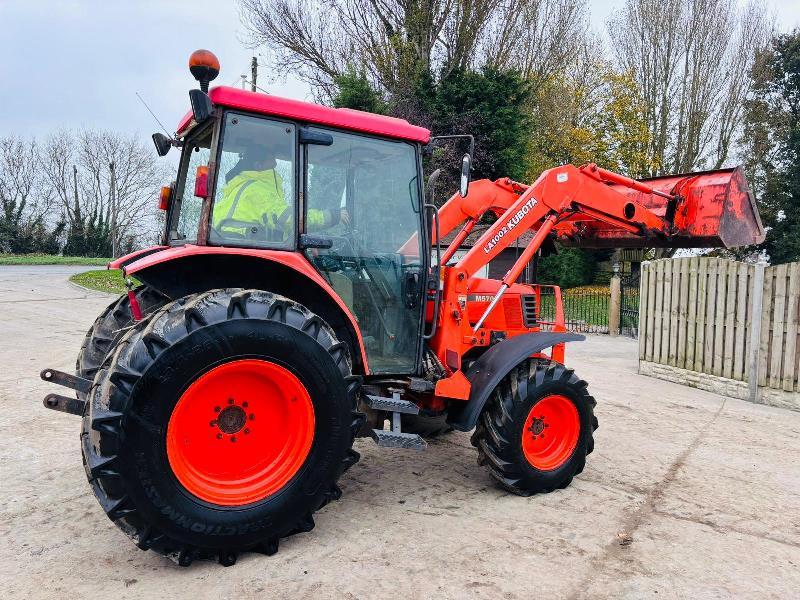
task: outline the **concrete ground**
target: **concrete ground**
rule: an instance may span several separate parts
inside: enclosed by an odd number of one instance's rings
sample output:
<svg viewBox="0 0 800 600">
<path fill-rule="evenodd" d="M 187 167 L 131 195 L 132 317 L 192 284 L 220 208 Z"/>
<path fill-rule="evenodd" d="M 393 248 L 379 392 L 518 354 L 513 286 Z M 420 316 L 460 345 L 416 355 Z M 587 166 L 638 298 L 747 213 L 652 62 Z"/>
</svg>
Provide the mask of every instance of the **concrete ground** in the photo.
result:
<svg viewBox="0 0 800 600">
<path fill-rule="evenodd" d="M 590 384 L 601 425 L 586 469 L 567 490 L 525 499 L 500 491 L 476 461 L 466 434 L 450 434 L 423 453 L 379 449 L 366 439 L 356 441 L 363 458 L 340 481 L 345 496 L 316 514 L 317 529 L 284 541 L 277 556 L 244 555 L 232 569 L 199 562 L 186 570 L 153 553 L 140 551 L 103 515 L 85 480 L 80 457 L 77 418 L 43 409 L 40 399 L 53 388 L 37 378 L 44 366 L 70 370 L 86 329 L 110 299 L 105 294 L 84 292 L 66 283 L 75 267 L 0 267 L 0 595 L 5 598 L 71 597 L 326 598 L 412 597 L 417 598 L 613 598 L 797 597 L 800 583 L 800 413 L 751 404 L 637 375 L 635 341 L 595 336 L 568 349 L 568 361 Z"/>
</svg>

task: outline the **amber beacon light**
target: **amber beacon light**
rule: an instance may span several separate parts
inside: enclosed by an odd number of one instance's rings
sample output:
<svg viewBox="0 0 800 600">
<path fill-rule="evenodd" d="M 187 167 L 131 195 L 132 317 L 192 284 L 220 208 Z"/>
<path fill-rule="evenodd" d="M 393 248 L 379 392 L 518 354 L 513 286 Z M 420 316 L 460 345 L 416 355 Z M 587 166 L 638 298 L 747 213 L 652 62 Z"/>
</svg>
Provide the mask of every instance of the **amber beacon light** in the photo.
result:
<svg viewBox="0 0 800 600">
<path fill-rule="evenodd" d="M 194 77 L 200 84 L 200 89 L 206 94 L 208 90 L 209 82 L 215 79 L 219 73 L 220 65 L 218 58 L 210 51 L 204 49 L 200 49 L 193 52 L 189 59 L 189 70 Z"/>
</svg>

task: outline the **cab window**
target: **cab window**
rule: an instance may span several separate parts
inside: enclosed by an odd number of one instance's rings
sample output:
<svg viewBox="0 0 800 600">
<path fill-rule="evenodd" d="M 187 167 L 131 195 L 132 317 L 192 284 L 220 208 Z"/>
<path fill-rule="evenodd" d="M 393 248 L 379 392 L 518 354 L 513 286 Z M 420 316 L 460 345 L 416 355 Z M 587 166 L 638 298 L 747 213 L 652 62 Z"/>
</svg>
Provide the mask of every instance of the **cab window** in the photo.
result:
<svg viewBox="0 0 800 600">
<path fill-rule="evenodd" d="M 224 121 L 216 189 L 209 232 L 209 241 L 215 244 L 293 248 L 295 244 L 296 215 L 295 170 L 295 126 L 288 123 L 229 112 Z"/>
</svg>

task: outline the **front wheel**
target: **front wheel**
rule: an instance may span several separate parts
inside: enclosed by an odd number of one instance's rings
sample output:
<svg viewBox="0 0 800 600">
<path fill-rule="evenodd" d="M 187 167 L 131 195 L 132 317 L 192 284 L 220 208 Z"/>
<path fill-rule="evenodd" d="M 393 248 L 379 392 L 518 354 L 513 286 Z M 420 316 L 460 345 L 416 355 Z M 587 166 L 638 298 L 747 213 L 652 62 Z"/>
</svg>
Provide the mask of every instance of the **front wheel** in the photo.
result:
<svg viewBox="0 0 800 600">
<path fill-rule="evenodd" d="M 214 291 L 183 298 L 162 309 L 123 338 L 102 367 L 89 394 L 89 407 L 83 423 L 82 447 L 87 477 L 106 514 L 143 549 L 150 549 L 175 558 L 183 566 L 198 558 L 213 558 L 225 565 L 233 564 L 239 552 L 250 550 L 274 554 L 282 537 L 314 528 L 313 512 L 341 494 L 335 482 L 359 457 L 351 448 L 354 435 L 361 425 L 361 416 L 353 411 L 360 380 L 352 375 L 348 348 L 325 322 L 296 302 L 267 292 L 239 289 Z"/>
<path fill-rule="evenodd" d="M 478 463 L 487 466 L 491 475 L 506 489 L 516 494 L 525 496 L 565 488 L 584 467 L 586 457 L 594 448 L 593 433 L 598 425 L 594 412 L 595 400 L 588 392 L 586 382 L 578 378 L 572 370 L 559 363 L 530 359 L 517 366 L 501 381 L 486 404 L 471 440 L 479 454 Z"/>
</svg>

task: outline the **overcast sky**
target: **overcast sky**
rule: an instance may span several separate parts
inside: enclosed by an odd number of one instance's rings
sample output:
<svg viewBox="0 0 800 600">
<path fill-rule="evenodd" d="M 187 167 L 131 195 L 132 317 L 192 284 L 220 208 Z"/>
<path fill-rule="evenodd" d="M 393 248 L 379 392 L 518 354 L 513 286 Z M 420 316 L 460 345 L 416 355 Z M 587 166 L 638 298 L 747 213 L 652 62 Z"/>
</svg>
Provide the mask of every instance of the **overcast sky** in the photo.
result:
<svg viewBox="0 0 800 600">
<path fill-rule="evenodd" d="M 187 90 L 196 85 L 188 71 L 188 55 L 197 48 L 208 48 L 219 56 L 222 68 L 216 83 L 231 84 L 238 81 L 241 74 L 248 72 L 252 51 L 245 48 L 235 0 L 78 0 L 55 2 L 51 0 L 0 0 L 0 136 L 12 133 L 43 136 L 59 128 L 106 128 L 148 135 L 158 128 L 134 94 L 139 92 L 171 132 L 188 106 Z M 259 84 L 272 93 L 301 99 L 310 97 L 308 87 L 297 81 L 270 81 L 265 69 L 259 71 Z M 776 1 L 770 5 L 777 15 L 780 28 L 785 31 L 800 25 L 800 1 Z M 592 27 L 601 31 L 609 14 L 623 0 L 590 0 Z"/>
</svg>

